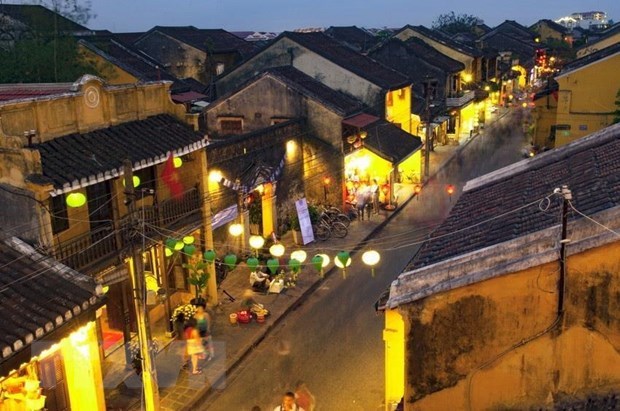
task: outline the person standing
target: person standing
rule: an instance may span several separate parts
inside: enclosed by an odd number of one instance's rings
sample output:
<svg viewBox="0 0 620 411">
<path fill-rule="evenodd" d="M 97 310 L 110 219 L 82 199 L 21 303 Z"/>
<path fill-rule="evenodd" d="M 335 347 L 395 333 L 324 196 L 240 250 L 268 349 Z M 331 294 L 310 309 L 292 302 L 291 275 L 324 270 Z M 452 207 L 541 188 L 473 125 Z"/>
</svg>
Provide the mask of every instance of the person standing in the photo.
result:
<svg viewBox="0 0 620 411">
<path fill-rule="evenodd" d="M 211 323 L 209 315 L 207 314 L 202 306 L 198 306 L 194 317 L 196 324 L 203 346 L 207 348 L 209 353 L 207 360 L 211 360 L 214 356 L 214 348 L 212 342 L 210 328 Z"/>
<path fill-rule="evenodd" d="M 202 374 L 202 370 L 198 367 L 198 363 L 199 359 L 204 357 L 205 350 L 202 341 L 200 334 L 197 328 L 192 328 L 191 332 L 190 337 L 187 341 L 187 352 L 190 357 L 191 361 L 192 368 L 191 373 L 195 375 L 198 374 Z"/>
<path fill-rule="evenodd" d="M 295 395 L 294 393 L 289 391 L 290 392 L 286 392 L 282 399 L 282 404 L 274 408 L 274 411 L 306 411 L 296 404 Z"/>
<path fill-rule="evenodd" d="M 316 402 L 315 398 L 308 388 L 306 384 L 302 381 L 298 381 L 296 384 L 295 392 L 294 392 L 297 405 L 302 408 L 306 411 L 314 411 Z"/>
</svg>

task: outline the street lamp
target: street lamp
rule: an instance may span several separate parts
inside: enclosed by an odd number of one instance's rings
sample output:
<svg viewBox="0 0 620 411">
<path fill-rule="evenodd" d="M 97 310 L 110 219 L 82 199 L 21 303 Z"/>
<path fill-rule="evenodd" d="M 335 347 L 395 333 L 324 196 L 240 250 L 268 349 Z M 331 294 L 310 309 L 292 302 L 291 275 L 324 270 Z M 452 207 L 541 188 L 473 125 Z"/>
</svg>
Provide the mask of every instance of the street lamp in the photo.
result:
<svg viewBox="0 0 620 411">
<path fill-rule="evenodd" d="M 229 232 L 232 236 L 236 237 L 240 236 L 243 232 L 243 226 L 239 223 L 234 223 L 229 226 Z"/>
</svg>

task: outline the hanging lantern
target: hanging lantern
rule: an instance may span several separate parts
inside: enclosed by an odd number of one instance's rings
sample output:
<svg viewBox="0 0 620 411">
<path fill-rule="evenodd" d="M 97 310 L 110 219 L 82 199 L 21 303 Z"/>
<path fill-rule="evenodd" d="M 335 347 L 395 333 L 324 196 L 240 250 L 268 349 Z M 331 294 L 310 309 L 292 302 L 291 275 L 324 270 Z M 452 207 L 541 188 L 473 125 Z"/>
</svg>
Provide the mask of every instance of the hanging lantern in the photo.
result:
<svg viewBox="0 0 620 411">
<path fill-rule="evenodd" d="M 283 254 L 284 256 L 285 248 L 282 244 L 278 243 L 276 243 L 271 246 L 269 250 L 270 254 L 274 257 L 281 257 Z"/>
<path fill-rule="evenodd" d="M 102 287 L 102 292 L 105 294 L 107 294 L 109 290 L 110 286 L 109 288 L 109 285 L 106 285 Z"/>
<path fill-rule="evenodd" d="M 298 260 L 300 263 L 304 263 L 307 257 L 307 253 L 303 250 L 296 250 L 291 253 L 291 258 L 294 259 Z"/>
<path fill-rule="evenodd" d="M 184 236 L 182 242 L 187 245 L 194 244 L 195 240 L 193 236 Z"/>
<path fill-rule="evenodd" d="M 243 225 L 242 225 L 238 223 L 234 223 L 229 226 L 229 232 L 232 236 L 237 237 L 243 233 L 244 229 Z"/>
<path fill-rule="evenodd" d="M 311 262 L 315 269 L 319 272 L 319 275 L 322 279 L 323 275 L 323 258 L 322 256 L 317 254 L 318 255 L 313 256 L 311 260 Z"/>
<path fill-rule="evenodd" d="M 180 168 L 182 166 L 183 162 L 183 160 L 179 157 L 174 157 L 173 159 L 173 163 L 175 168 Z"/>
<path fill-rule="evenodd" d="M 189 256 L 193 256 L 196 250 L 196 247 L 192 244 L 188 244 L 184 246 L 183 250 L 185 254 Z"/>
<path fill-rule="evenodd" d="M 371 276 L 374 277 L 375 275 L 375 270 L 374 266 L 380 261 L 380 255 L 377 251 L 373 250 L 368 250 L 362 254 L 362 260 L 363 262 L 371 267 Z"/>
<path fill-rule="evenodd" d="M 259 264 L 259 260 L 258 259 L 254 257 L 251 257 L 247 259 L 246 263 L 249 268 L 253 271 L 255 271 L 257 268 Z"/>
<path fill-rule="evenodd" d="M 224 257 L 224 264 L 231 270 L 235 268 L 236 266 L 237 260 L 237 256 L 234 254 L 229 254 Z"/>
<path fill-rule="evenodd" d="M 340 268 L 342 269 L 343 274 L 343 278 L 346 278 L 346 269 L 351 263 L 350 253 L 345 251 L 342 251 L 337 254 L 335 259 L 334 260 L 335 265 Z"/>
<path fill-rule="evenodd" d="M 172 250 L 174 250 L 177 242 L 177 240 L 173 238 L 168 238 L 165 242 L 166 247 L 167 247 Z"/>
<path fill-rule="evenodd" d="M 181 241 L 177 240 L 174 246 L 174 250 L 176 251 L 180 251 L 184 248 L 185 244 L 183 241 Z"/>
<path fill-rule="evenodd" d="M 272 258 L 267 261 L 267 266 L 272 275 L 276 275 L 279 267 L 279 260 L 276 258 Z"/>
<path fill-rule="evenodd" d="M 135 176 L 132 176 L 133 187 L 135 188 L 139 186 L 141 182 L 140 178 L 138 176 L 134 175 Z M 122 178 L 122 184 L 124 188 L 125 186 L 125 180 L 126 179 Z"/>
<path fill-rule="evenodd" d="M 170 248 L 166 246 L 164 252 L 165 256 L 168 257 L 172 256 L 173 254 L 173 250 Z"/>
<path fill-rule="evenodd" d="M 216 257 L 216 253 L 212 250 L 208 250 L 204 252 L 203 256 L 206 262 L 211 263 L 212 263 L 215 261 Z"/>
<path fill-rule="evenodd" d="M 322 266 L 324 270 L 329 264 L 330 264 L 331 260 L 329 256 L 330 255 L 324 254 L 317 254 L 323 258 L 323 264 Z"/>
<path fill-rule="evenodd" d="M 258 254 L 258 250 L 263 247 L 265 241 L 263 237 L 258 235 L 251 235 L 249 239 L 249 243 L 251 247 L 255 249 L 256 253 L 257 256 Z"/>
<path fill-rule="evenodd" d="M 86 202 L 86 196 L 82 193 L 76 192 L 74 193 L 70 193 L 70 194 L 66 196 L 66 204 L 70 207 L 75 208 L 83 206 Z"/>
<path fill-rule="evenodd" d="M 301 264 L 299 260 L 292 258 L 294 259 L 290 259 L 288 263 L 289 268 L 295 273 L 297 273 L 299 272 L 301 268 Z"/>
</svg>

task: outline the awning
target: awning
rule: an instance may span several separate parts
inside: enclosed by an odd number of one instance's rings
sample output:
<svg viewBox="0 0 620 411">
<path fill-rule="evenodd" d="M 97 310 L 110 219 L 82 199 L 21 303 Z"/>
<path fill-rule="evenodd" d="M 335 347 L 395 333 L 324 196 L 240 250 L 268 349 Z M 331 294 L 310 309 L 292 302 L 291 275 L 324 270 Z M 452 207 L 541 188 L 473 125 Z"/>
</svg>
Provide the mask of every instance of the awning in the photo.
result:
<svg viewBox="0 0 620 411">
<path fill-rule="evenodd" d="M 232 206 L 228 207 L 217 213 L 212 217 L 212 229 L 216 229 L 232 221 L 237 217 L 238 213 L 238 208 L 236 204 Z"/>
<path fill-rule="evenodd" d="M 341 123 L 352 126 L 359 128 L 362 128 L 379 120 L 379 118 L 375 116 L 366 113 L 362 113 L 345 119 Z"/>
</svg>

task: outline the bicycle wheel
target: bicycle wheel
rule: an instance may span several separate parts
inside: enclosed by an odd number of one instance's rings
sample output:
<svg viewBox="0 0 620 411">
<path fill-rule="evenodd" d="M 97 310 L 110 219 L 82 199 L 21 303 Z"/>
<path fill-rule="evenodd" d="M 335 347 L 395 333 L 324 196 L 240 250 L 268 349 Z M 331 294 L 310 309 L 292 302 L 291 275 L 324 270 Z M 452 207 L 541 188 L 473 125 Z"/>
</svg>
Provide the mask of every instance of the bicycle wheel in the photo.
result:
<svg viewBox="0 0 620 411">
<path fill-rule="evenodd" d="M 348 230 L 346 226 L 342 223 L 338 221 L 332 223 L 331 230 L 332 230 L 335 237 L 339 238 L 343 238 L 348 234 Z"/>
<path fill-rule="evenodd" d="M 315 236 L 320 240 L 323 241 L 327 240 L 331 235 L 331 231 L 330 231 L 329 227 L 326 226 L 322 224 L 318 224 L 320 225 L 315 225 L 313 228 Z"/>
<path fill-rule="evenodd" d="M 342 213 L 340 213 L 334 217 L 334 222 L 339 222 L 343 224 L 348 228 L 351 222 L 351 221 L 348 216 Z"/>
</svg>

